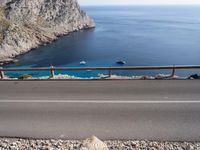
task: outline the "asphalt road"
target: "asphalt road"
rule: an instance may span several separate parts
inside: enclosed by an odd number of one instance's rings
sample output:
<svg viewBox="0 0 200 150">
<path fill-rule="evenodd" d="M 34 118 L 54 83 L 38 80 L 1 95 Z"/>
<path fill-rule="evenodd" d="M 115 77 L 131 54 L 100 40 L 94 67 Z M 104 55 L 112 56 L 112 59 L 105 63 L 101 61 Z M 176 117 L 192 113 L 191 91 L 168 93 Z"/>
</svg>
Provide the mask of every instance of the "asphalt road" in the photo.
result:
<svg viewBox="0 0 200 150">
<path fill-rule="evenodd" d="M 107 81 L 0 81 L 0 136 L 5 137 L 22 137 L 45 138 L 81 139 L 88 136 L 95 135 L 104 139 L 142 139 L 180 141 L 199 141 L 200 137 L 200 80 L 156 80 L 152 81 L 126 80 L 117 81 L 109 80 Z"/>
</svg>

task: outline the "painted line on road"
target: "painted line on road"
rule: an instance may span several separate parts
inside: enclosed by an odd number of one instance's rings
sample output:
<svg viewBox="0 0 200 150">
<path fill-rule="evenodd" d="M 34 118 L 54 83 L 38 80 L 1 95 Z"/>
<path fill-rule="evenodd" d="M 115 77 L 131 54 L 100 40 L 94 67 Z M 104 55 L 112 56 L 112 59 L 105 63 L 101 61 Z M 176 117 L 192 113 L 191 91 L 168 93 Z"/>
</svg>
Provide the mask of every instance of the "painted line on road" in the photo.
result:
<svg viewBox="0 0 200 150">
<path fill-rule="evenodd" d="M 92 101 L 84 100 L 0 100 L 0 103 L 67 103 L 88 104 L 196 104 L 200 103 L 200 100 L 191 100 L 181 101 L 171 100 L 165 101 L 145 100 L 140 100 L 128 101 L 114 100 L 116 101 L 107 100 L 109 101 L 101 100 L 96 100 Z"/>
</svg>

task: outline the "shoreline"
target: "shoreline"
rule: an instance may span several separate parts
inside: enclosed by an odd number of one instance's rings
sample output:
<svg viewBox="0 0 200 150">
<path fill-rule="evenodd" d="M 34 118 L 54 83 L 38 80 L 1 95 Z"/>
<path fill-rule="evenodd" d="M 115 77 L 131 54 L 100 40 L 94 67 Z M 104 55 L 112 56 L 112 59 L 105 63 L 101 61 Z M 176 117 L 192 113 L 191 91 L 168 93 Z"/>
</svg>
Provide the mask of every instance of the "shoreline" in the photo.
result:
<svg viewBox="0 0 200 150">
<path fill-rule="evenodd" d="M 108 75 L 100 74 L 98 76 L 94 77 L 85 77 L 87 78 L 73 76 L 65 74 L 58 74 L 53 77 L 47 76 L 36 77 L 32 77 L 28 75 L 23 75 L 26 76 L 22 79 L 16 78 L 11 78 L 7 76 L 5 76 L 3 80 L 28 80 L 32 81 L 37 80 L 70 80 L 193 80 L 195 79 L 190 76 L 186 77 L 176 76 L 172 76 L 169 74 L 159 74 L 155 76 L 147 76 L 143 75 L 139 76 L 124 76 L 112 75 L 109 77 Z"/>
<path fill-rule="evenodd" d="M 58 40 L 59 40 L 60 37 L 68 36 L 72 33 L 78 32 L 80 31 L 93 29 L 96 27 L 94 26 L 90 27 L 85 27 L 79 30 L 76 30 L 65 33 L 60 34 L 56 35 L 55 34 L 55 38 L 49 39 L 49 41 L 42 42 L 37 45 L 34 45 L 36 46 L 30 48 L 30 49 L 19 54 L 13 57 L 2 59 L 0 61 L 0 65 L 3 66 L 3 65 L 15 63 L 19 61 L 17 58 L 18 57 L 19 57 L 31 51 L 35 50 L 40 47 L 43 46 L 49 45 L 50 44 Z"/>
</svg>

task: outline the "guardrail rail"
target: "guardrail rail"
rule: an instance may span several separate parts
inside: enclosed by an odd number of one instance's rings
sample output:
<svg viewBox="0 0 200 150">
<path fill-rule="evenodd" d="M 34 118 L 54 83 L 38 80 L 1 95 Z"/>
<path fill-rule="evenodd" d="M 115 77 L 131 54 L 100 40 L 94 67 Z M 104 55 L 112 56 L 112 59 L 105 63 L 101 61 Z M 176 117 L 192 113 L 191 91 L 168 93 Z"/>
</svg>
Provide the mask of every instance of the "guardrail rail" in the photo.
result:
<svg viewBox="0 0 200 150">
<path fill-rule="evenodd" d="M 89 67 L 65 68 L 53 67 L 53 66 L 41 68 L 0 68 L 0 78 L 3 79 L 5 78 L 5 72 L 11 72 L 28 71 L 48 71 L 50 72 L 50 76 L 52 79 L 55 75 L 55 71 L 84 71 L 91 70 L 91 71 L 95 70 L 99 70 L 108 71 L 108 77 L 111 77 L 112 73 L 112 71 L 121 70 L 156 70 L 172 70 L 170 77 L 173 77 L 175 74 L 176 70 L 187 69 L 200 69 L 200 65 L 172 65 L 170 66 L 133 66 L 115 67 Z"/>
</svg>

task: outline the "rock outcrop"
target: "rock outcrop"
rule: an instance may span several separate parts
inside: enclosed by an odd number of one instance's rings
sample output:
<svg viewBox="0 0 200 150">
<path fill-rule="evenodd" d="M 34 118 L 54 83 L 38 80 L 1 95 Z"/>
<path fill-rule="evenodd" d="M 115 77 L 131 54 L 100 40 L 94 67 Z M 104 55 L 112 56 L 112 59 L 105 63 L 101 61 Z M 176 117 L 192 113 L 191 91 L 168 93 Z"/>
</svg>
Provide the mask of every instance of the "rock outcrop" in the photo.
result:
<svg viewBox="0 0 200 150">
<path fill-rule="evenodd" d="M 36 48 L 40 45 L 55 40 L 58 36 L 65 35 L 71 32 L 76 31 L 87 28 L 91 28 L 95 26 L 94 21 L 84 12 L 80 8 L 78 4 L 77 0 L 4 0 L 0 2 L 0 62 L 11 60 L 18 55 L 26 52 L 32 49 L 32 48 Z"/>
</svg>

